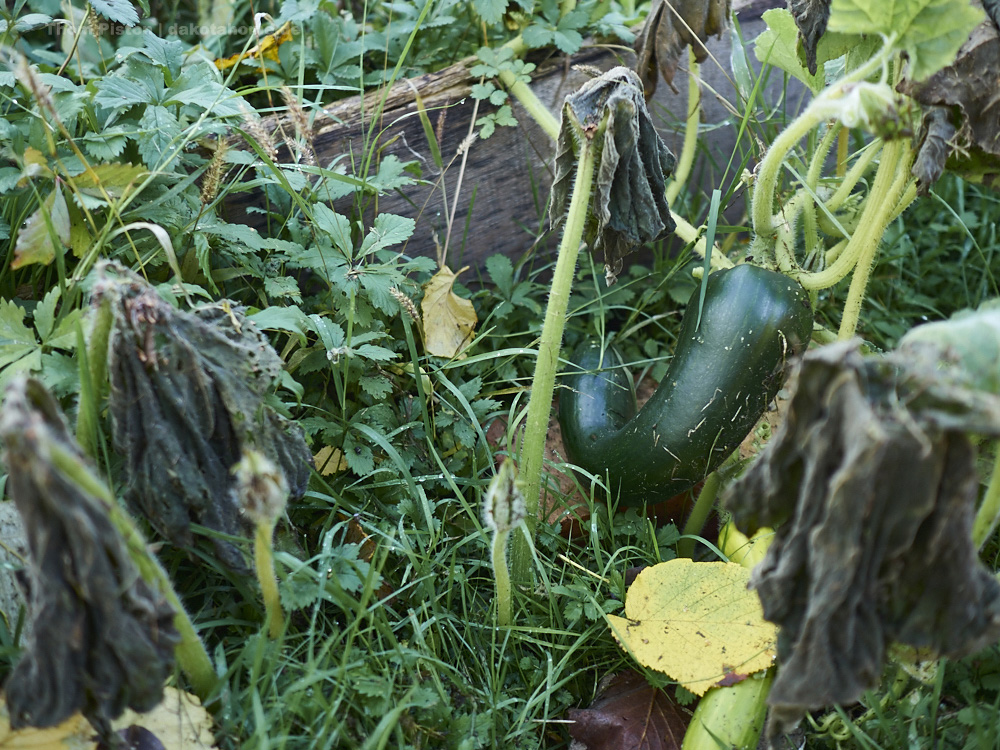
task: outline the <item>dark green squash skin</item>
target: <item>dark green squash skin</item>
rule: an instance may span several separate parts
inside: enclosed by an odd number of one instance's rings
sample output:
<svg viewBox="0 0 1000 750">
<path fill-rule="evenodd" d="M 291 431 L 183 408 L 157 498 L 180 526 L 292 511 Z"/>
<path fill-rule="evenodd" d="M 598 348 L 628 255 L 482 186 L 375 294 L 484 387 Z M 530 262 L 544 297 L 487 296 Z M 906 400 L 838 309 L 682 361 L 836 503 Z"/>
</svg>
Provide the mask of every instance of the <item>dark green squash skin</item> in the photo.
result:
<svg viewBox="0 0 1000 750">
<path fill-rule="evenodd" d="M 748 435 L 780 389 L 785 361 L 803 350 L 811 337 L 813 314 L 805 290 L 789 277 L 751 265 L 742 265 L 710 275 L 701 320 L 698 327 L 698 292 L 691 298 L 682 321 L 677 346 L 667 373 L 656 392 L 638 413 L 631 378 L 613 349 L 602 354 L 597 344 L 585 344 L 573 355 L 573 369 L 564 377 L 559 402 L 559 417 L 567 459 L 585 471 L 608 480 L 612 496 L 622 505 L 654 504 L 691 488 L 718 467 Z"/>
</svg>

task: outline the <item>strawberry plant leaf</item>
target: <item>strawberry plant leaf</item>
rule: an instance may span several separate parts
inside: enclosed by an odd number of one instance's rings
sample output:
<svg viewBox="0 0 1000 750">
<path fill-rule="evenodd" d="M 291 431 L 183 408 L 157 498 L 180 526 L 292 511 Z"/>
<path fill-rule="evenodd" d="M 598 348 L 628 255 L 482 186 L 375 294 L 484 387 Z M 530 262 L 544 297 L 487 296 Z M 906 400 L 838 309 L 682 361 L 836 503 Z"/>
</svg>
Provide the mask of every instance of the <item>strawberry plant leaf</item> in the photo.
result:
<svg viewBox="0 0 1000 750">
<path fill-rule="evenodd" d="M 486 24 L 491 25 L 496 24 L 500 22 L 508 5 L 508 0 L 473 0 L 473 6 L 476 12 Z"/>
<path fill-rule="evenodd" d="M 113 22 L 122 24 L 129 27 L 134 26 L 139 22 L 139 15 L 135 8 L 129 0 L 91 0 L 90 4 L 94 11 Z"/>
</svg>

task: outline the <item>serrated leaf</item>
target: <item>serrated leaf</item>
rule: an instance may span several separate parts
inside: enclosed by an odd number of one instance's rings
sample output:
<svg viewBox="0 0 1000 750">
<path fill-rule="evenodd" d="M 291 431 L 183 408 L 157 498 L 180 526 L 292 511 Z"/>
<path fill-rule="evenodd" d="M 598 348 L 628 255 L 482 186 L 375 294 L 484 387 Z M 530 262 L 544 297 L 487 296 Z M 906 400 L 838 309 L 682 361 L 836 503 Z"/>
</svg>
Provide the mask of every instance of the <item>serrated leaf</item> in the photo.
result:
<svg viewBox="0 0 1000 750">
<path fill-rule="evenodd" d="M 353 251 L 351 238 L 350 223 L 347 218 L 339 214 L 323 203 L 318 203 L 313 206 L 312 222 L 316 229 L 328 236 L 337 247 L 349 257 L 353 257 Z"/>
<path fill-rule="evenodd" d="M 385 362 L 390 361 L 398 357 L 398 354 L 384 347 L 371 344 L 364 344 L 352 350 L 357 356 L 374 361 Z"/>
<path fill-rule="evenodd" d="M 496 254 L 487 258 L 485 264 L 487 272 L 494 285 L 496 286 L 503 296 L 508 298 L 512 295 L 513 289 L 513 267 L 511 261 L 507 256 L 500 254 Z"/>
<path fill-rule="evenodd" d="M 302 299 L 298 284 L 295 278 L 287 276 L 281 276 L 275 277 L 267 276 L 264 280 L 264 289 L 269 298 L 278 298 L 285 297 L 301 303 Z"/>
<path fill-rule="evenodd" d="M 370 231 L 363 241 L 359 253 L 360 257 L 408 240 L 413 233 L 415 226 L 415 221 L 411 218 L 398 216 L 393 214 L 379 214 L 376 218 Z"/>
<path fill-rule="evenodd" d="M 139 14 L 129 0 L 90 0 L 91 7 L 99 14 L 112 21 L 129 27 L 134 26 L 139 22 Z"/>
<path fill-rule="evenodd" d="M 702 695 L 711 687 L 735 675 L 746 675 L 771 667 L 775 657 L 776 627 L 764 620 L 761 605 L 756 593 L 747 589 L 751 571 L 735 563 L 695 562 L 687 558 L 679 558 L 643 569 L 627 592 L 624 617 L 606 616 L 615 637 L 644 666 L 667 674 L 695 694 Z"/>
<path fill-rule="evenodd" d="M 500 22 L 508 5 L 508 0 L 473 0 L 473 6 L 476 12 L 487 25 L 494 25 Z"/>
<path fill-rule="evenodd" d="M 348 435 L 344 445 L 344 455 L 349 469 L 359 476 L 363 477 L 372 473 L 375 467 L 373 454 L 370 447 L 361 443 L 357 443 Z"/>
<path fill-rule="evenodd" d="M 55 318 L 55 311 L 60 295 L 60 290 L 58 286 L 54 286 L 36 306 L 33 315 L 33 319 L 36 330 L 42 341 L 45 341 L 51 333 L 53 329 Z"/>
<path fill-rule="evenodd" d="M 90 169 L 66 180 L 76 189 L 83 193 L 94 197 L 103 198 L 105 193 L 114 198 L 122 195 L 149 173 L 145 166 L 119 163 L 97 164 Z"/>
<path fill-rule="evenodd" d="M 421 303 L 421 310 L 423 317 L 423 333 L 425 350 L 430 355 L 451 359 L 461 354 L 471 341 L 478 321 L 473 304 L 468 300 L 457 296 L 454 292 L 453 287 L 458 275 L 450 270 L 447 266 L 443 266 L 424 286 L 424 297 Z"/>
<path fill-rule="evenodd" d="M 393 386 L 389 379 L 381 375 L 370 376 L 366 375 L 359 378 L 359 384 L 363 391 L 375 399 L 380 400 L 389 395 L 392 391 Z"/>
<path fill-rule="evenodd" d="M 95 89 L 94 103 L 101 107 L 114 111 L 122 111 L 138 104 L 144 104 L 150 101 L 149 91 L 139 83 L 118 75 L 111 75 L 98 79 L 94 84 Z"/>
<path fill-rule="evenodd" d="M 857 36 L 828 32 L 820 38 L 813 52 L 813 59 L 816 64 L 817 74 L 810 73 L 800 54 L 799 41 L 799 30 L 791 13 L 784 9 L 770 9 L 761 16 L 768 26 L 754 41 L 754 52 L 758 60 L 783 70 L 804 83 L 816 94 L 826 85 L 824 66 L 826 62 L 840 57 L 853 48 L 857 48 L 863 41 Z M 865 44 L 866 49 L 876 50 Z"/>
<path fill-rule="evenodd" d="M 878 34 L 896 37 L 895 47 L 905 52 L 909 61 L 909 79 L 921 81 L 953 62 L 958 51 L 973 30 L 985 17 L 983 11 L 966 2 L 955 2 L 951 0 L 832 0 L 828 30 L 848 34 Z"/>
<path fill-rule="evenodd" d="M 57 252 L 63 252 L 70 241 L 70 224 L 68 208 L 58 183 L 42 205 L 31 214 L 18 234 L 14 257 L 10 264 L 11 268 L 15 269 L 34 264 L 47 265 L 53 261 Z"/>
<path fill-rule="evenodd" d="M 139 123 L 140 132 L 137 138 L 140 156 L 147 167 L 154 168 L 161 164 L 171 152 L 173 143 L 181 134 L 181 128 L 175 115 L 167 108 L 158 105 L 147 107 Z"/>
<path fill-rule="evenodd" d="M 488 81 L 487 82 L 474 84 L 470 91 L 472 98 L 480 100 L 487 99 L 497 90 L 495 85 Z"/>
<path fill-rule="evenodd" d="M 34 332 L 24 324 L 25 310 L 12 301 L 0 299 L 0 368 L 4 368 L 38 348 L 38 344 Z"/>
<path fill-rule="evenodd" d="M 118 124 L 105 129 L 99 133 L 89 132 L 83 136 L 84 147 L 91 156 L 100 161 L 106 161 L 118 157 L 124 150 L 127 144 L 126 129 Z"/>
<path fill-rule="evenodd" d="M 377 174 L 368 178 L 368 185 L 379 192 L 383 193 L 413 184 L 415 179 L 405 172 L 406 167 L 413 162 L 402 162 L 396 155 L 388 155 L 381 160 Z"/>
</svg>

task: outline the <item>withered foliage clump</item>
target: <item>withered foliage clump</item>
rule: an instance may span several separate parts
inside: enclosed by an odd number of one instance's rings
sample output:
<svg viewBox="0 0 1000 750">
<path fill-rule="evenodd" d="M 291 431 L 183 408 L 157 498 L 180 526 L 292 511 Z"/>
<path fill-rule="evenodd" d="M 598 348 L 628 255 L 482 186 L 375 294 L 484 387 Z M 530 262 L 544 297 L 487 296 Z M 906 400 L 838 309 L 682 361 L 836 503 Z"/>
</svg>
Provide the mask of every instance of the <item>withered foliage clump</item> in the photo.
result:
<svg viewBox="0 0 1000 750">
<path fill-rule="evenodd" d="M 253 523 L 240 511 L 233 468 L 246 450 L 257 450 L 283 471 L 293 500 L 301 497 L 306 490 L 312 459 L 300 427 L 276 412 L 266 401 L 280 375 L 282 362 L 263 334 L 236 308 L 224 303 L 203 305 L 190 312 L 174 309 L 140 278 L 121 268 L 108 268 L 95 293 L 96 303 L 110 296 L 114 320 L 109 343 L 110 405 L 114 448 L 125 457 L 126 500 L 164 536 L 177 545 L 191 545 L 191 522 L 228 535 L 247 535 Z M 229 542 L 214 540 L 220 559 L 235 570 L 245 568 L 240 554 Z"/>
<path fill-rule="evenodd" d="M 918 150 L 912 171 L 918 182 L 921 191 L 925 192 L 941 175 L 946 167 L 967 179 L 1000 189 L 1000 32 L 997 20 L 1000 16 L 1000 2 L 986 3 L 989 17 L 978 26 L 959 50 L 955 62 L 923 81 L 916 82 L 905 79 L 898 86 L 900 91 L 912 97 L 926 108 L 918 139 Z"/>
<path fill-rule="evenodd" d="M 799 41 L 805 54 L 807 69 L 811 75 L 816 75 L 818 70 L 817 47 L 820 39 L 826 31 L 830 13 L 830 0 L 789 0 L 788 5 L 799 31 Z"/>
<path fill-rule="evenodd" d="M 623 266 L 623 258 L 639 245 L 664 238 L 675 227 L 665 195 L 665 184 L 675 165 L 675 159 L 654 128 L 637 75 L 627 67 L 617 67 L 587 82 L 576 92 L 566 98 L 556 152 L 550 219 L 554 227 L 563 221 L 571 198 L 578 153 L 576 122 L 584 129 L 584 137 L 595 137 L 599 155 L 585 238 L 594 249 L 603 253 L 609 285 L 614 283 Z"/>
<path fill-rule="evenodd" d="M 0 437 L 9 474 L 7 488 L 24 522 L 30 553 L 30 615 L 34 624 L 23 654 L 5 686 L 12 728 L 55 726 L 80 710 L 99 730 L 107 732 L 108 722 L 122 714 L 126 707 L 142 713 L 160 703 L 164 681 L 173 671 L 173 653 L 179 637 L 173 625 L 174 611 L 164 597 L 143 581 L 108 513 L 107 501 L 93 494 L 79 479 L 82 475 L 99 484 L 69 432 L 54 398 L 35 380 L 17 380 L 8 388 L 0 417 Z"/>
<path fill-rule="evenodd" d="M 686 44 L 691 47 L 698 62 L 702 62 L 709 56 L 705 43 L 710 36 L 720 35 L 727 25 L 730 13 L 730 0 L 653 0 L 649 14 L 635 44 L 637 56 L 636 69 L 641 80 L 646 98 L 653 97 L 660 75 L 674 91 L 673 80 L 681 54 Z"/>
<path fill-rule="evenodd" d="M 767 619 L 779 624 L 780 668 L 770 694 L 772 733 L 788 730 L 808 710 L 854 701 L 879 682 L 887 643 L 897 641 L 956 657 L 976 650 L 1000 638 L 1000 585 L 979 561 L 970 535 L 979 482 L 973 447 L 965 432 L 1000 435 L 1000 397 L 969 388 L 964 382 L 935 368 L 935 356 L 862 357 L 854 341 L 810 351 L 801 361 L 785 424 L 744 476 L 730 487 L 725 501 L 741 529 L 750 534 L 764 525 L 777 528 L 774 543 L 752 577 Z"/>
</svg>

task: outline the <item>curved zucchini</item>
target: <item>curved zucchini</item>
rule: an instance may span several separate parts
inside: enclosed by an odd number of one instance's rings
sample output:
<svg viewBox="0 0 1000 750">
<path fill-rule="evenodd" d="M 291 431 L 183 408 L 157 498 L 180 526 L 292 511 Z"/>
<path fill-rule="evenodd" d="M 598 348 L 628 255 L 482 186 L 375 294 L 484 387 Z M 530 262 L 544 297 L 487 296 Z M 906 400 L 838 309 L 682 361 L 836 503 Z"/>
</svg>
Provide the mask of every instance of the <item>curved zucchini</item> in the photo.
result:
<svg viewBox="0 0 1000 750">
<path fill-rule="evenodd" d="M 697 297 L 692 297 L 682 321 L 676 351 L 660 387 L 638 414 L 631 379 L 617 355 L 611 352 L 611 370 L 598 345 L 585 345 L 572 357 L 577 369 L 564 377 L 559 406 L 559 416 L 567 457 L 581 469 L 608 479 L 611 492 L 624 506 L 653 503 L 690 489 L 718 467 L 750 432 L 780 388 L 784 361 L 807 345 L 812 329 L 812 311 L 803 287 L 786 276 L 751 265 L 742 265 L 710 275 L 699 326 Z"/>
</svg>

